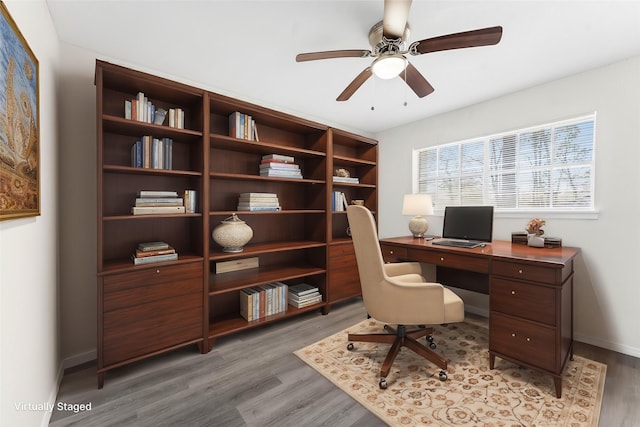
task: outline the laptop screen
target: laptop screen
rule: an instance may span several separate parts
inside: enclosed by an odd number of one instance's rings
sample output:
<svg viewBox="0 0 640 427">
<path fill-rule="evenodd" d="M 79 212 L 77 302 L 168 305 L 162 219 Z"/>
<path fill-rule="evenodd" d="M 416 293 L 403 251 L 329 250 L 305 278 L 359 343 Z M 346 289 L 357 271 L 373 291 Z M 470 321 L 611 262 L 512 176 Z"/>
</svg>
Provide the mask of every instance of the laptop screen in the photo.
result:
<svg viewBox="0 0 640 427">
<path fill-rule="evenodd" d="M 487 242 L 492 242 L 493 216 L 494 206 L 447 206 L 445 209 L 442 238 L 471 240 Z"/>
</svg>

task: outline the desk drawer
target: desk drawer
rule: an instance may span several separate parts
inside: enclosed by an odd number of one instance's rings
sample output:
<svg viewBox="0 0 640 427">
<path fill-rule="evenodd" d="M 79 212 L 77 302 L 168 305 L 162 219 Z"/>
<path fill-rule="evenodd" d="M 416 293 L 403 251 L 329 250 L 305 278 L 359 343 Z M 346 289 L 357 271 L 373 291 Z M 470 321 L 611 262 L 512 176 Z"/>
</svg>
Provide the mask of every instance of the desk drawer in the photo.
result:
<svg viewBox="0 0 640 427">
<path fill-rule="evenodd" d="M 539 286 L 534 284 L 509 280 L 495 277 L 491 279 L 490 300 L 490 308 L 491 310 L 539 322 L 553 326 L 556 325 L 555 313 L 556 311 L 555 290 L 550 287 Z"/>
<path fill-rule="evenodd" d="M 432 264 L 438 266 L 457 269 L 482 273 L 488 273 L 490 261 L 488 257 L 482 257 L 459 254 L 448 252 L 432 251 L 416 250 L 410 249 L 408 255 L 411 260 L 421 262 Z"/>
<path fill-rule="evenodd" d="M 408 256 L 408 252 L 407 248 L 395 246 L 391 245 L 381 244 L 381 250 L 383 258 L 385 262 L 397 262 L 402 260 L 406 260 Z"/>
<path fill-rule="evenodd" d="M 538 266 L 522 263 L 493 260 L 492 273 L 497 275 L 538 282 L 552 284 L 558 283 L 557 276 L 556 274 L 561 270 L 540 266 Z"/>
<path fill-rule="evenodd" d="M 515 360 L 556 373 L 556 366 L 555 329 L 512 318 L 492 311 L 490 319 L 490 351 L 498 353 Z"/>
</svg>

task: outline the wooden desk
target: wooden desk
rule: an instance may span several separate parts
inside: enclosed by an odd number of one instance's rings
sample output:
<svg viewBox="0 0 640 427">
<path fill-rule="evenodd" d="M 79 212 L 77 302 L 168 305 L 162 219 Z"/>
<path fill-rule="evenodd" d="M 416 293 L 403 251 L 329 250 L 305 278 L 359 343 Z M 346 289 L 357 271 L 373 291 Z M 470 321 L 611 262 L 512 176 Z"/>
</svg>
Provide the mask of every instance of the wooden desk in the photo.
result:
<svg viewBox="0 0 640 427">
<path fill-rule="evenodd" d="M 386 262 L 417 261 L 436 265 L 437 281 L 445 285 L 488 294 L 490 303 L 489 336 L 490 369 L 494 368 L 496 356 L 521 365 L 541 370 L 553 376 L 557 398 L 562 396 L 562 372 L 568 360 L 573 357 L 573 261 L 581 249 L 572 247 L 548 248 L 534 248 L 505 241 L 495 241 L 485 246 L 471 249 L 438 246 L 419 238 L 407 237 L 380 239 L 383 256 Z"/>
</svg>

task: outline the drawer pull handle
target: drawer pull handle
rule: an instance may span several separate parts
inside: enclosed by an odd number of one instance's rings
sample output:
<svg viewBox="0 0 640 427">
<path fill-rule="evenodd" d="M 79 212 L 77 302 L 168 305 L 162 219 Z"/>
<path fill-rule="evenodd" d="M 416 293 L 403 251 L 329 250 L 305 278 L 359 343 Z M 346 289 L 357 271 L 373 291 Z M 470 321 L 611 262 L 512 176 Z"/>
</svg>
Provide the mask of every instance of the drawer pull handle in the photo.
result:
<svg viewBox="0 0 640 427">
<path fill-rule="evenodd" d="M 388 252 L 391 254 L 389 255 L 393 255 L 394 253 L 394 251 L 392 250 Z"/>
<path fill-rule="evenodd" d="M 523 270 L 521 269 L 518 270 L 519 274 L 523 274 Z"/>
<path fill-rule="evenodd" d="M 159 268 L 158 270 L 157 268 L 156 273 L 159 274 L 160 272 Z"/>
<path fill-rule="evenodd" d="M 440 261 L 444 261 L 444 257 L 440 257 Z"/>
<path fill-rule="evenodd" d="M 526 339 L 527 342 L 530 342 L 531 340 L 528 336 Z"/>
<path fill-rule="evenodd" d="M 511 334 L 512 337 L 516 337 L 516 334 L 514 333 Z"/>
<path fill-rule="evenodd" d="M 512 290 L 511 293 L 511 295 L 516 295 L 516 291 L 514 290 Z"/>
</svg>

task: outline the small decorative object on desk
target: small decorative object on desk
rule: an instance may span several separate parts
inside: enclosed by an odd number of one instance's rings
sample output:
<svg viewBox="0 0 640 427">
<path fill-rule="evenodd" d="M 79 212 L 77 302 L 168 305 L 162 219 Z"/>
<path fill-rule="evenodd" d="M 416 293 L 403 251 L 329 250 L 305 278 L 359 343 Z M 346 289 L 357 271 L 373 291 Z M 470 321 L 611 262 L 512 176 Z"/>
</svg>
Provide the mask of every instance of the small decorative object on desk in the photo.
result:
<svg viewBox="0 0 640 427">
<path fill-rule="evenodd" d="M 528 222 L 526 229 L 527 233 L 527 241 L 528 246 L 535 247 L 544 247 L 545 243 L 545 239 L 541 236 L 544 234 L 544 230 L 542 228 L 546 223 L 544 219 L 534 218 Z"/>
<path fill-rule="evenodd" d="M 244 246 L 250 241 L 253 236 L 253 230 L 243 221 L 239 219 L 235 213 L 232 216 L 225 219 L 219 225 L 215 227 L 212 233 L 212 237 L 215 242 L 223 248 L 223 252 L 235 253 L 242 252 Z"/>
</svg>

